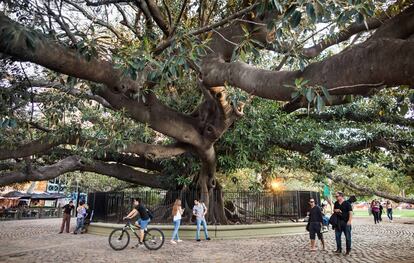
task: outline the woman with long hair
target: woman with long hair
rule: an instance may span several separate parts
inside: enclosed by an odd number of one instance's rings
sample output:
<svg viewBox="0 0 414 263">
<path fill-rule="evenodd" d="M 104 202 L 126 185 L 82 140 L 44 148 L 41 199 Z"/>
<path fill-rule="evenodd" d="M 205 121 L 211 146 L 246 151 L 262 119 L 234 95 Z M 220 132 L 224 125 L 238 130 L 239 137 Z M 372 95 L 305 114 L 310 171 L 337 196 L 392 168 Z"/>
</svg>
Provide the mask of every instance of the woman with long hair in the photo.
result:
<svg viewBox="0 0 414 263">
<path fill-rule="evenodd" d="M 174 226 L 174 230 L 171 241 L 172 244 L 177 244 L 177 242 L 181 242 L 183 241 L 179 239 L 179 237 L 178 233 L 181 221 L 182 215 L 184 211 L 181 206 L 181 200 L 177 198 L 173 206 L 172 213 Z"/>
<path fill-rule="evenodd" d="M 374 199 L 371 203 L 371 207 L 372 213 L 374 217 L 374 223 L 376 224 L 380 222 L 379 217 L 379 210 L 380 212 L 379 206 L 379 202 L 375 200 Z"/>
</svg>

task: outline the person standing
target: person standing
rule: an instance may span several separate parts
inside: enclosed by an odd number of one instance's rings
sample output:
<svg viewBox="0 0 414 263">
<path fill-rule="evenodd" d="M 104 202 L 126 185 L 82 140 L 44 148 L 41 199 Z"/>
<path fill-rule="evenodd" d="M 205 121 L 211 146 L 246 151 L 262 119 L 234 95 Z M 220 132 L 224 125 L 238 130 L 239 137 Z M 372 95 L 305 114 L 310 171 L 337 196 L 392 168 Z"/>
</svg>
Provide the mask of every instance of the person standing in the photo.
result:
<svg viewBox="0 0 414 263">
<path fill-rule="evenodd" d="M 323 202 L 322 205 L 322 209 L 321 207 L 322 213 L 322 221 L 323 219 L 322 226 L 322 233 L 327 232 L 329 227 L 329 217 L 330 215 L 328 210 L 327 209 L 327 203 Z"/>
<path fill-rule="evenodd" d="M 183 241 L 179 239 L 179 237 L 178 233 L 180 225 L 183 212 L 184 211 L 181 206 L 181 201 L 180 199 L 176 199 L 176 200 L 173 207 L 172 212 L 174 226 L 174 230 L 171 241 L 172 244 L 177 244 L 177 242 L 181 242 Z"/>
<path fill-rule="evenodd" d="M 379 222 L 382 222 L 382 218 L 383 208 L 382 204 L 379 200 L 378 204 L 379 208 L 379 218 L 378 216 Z"/>
<path fill-rule="evenodd" d="M 392 204 L 390 200 L 387 200 L 386 205 L 387 212 L 387 216 L 391 223 L 392 221 L 393 223 L 393 209 Z"/>
<path fill-rule="evenodd" d="M 200 242 L 200 232 L 201 224 L 203 225 L 204 235 L 206 240 L 210 240 L 209 236 L 208 238 L 207 224 L 205 218 L 206 213 L 207 215 L 207 209 L 204 203 L 199 201 L 200 200 L 195 199 L 194 202 L 195 204 L 193 208 L 193 214 L 196 218 L 197 229 L 196 234 L 196 241 Z"/>
<path fill-rule="evenodd" d="M 84 201 L 80 201 L 79 203 L 79 207 L 77 209 L 77 223 L 76 228 L 74 232 L 74 234 L 78 234 L 78 232 L 82 233 L 81 231 L 84 225 L 84 221 L 86 216 L 86 210 Z"/>
<path fill-rule="evenodd" d="M 334 253 L 342 253 L 342 249 L 341 240 L 342 233 L 344 233 L 346 241 L 346 254 L 344 255 L 349 255 L 351 251 L 351 246 L 352 240 L 351 242 L 352 218 L 352 213 L 353 209 L 350 203 L 344 199 L 344 194 L 341 192 L 337 192 L 335 196 L 337 201 L 334 204 L 334 212 L 337 216 L 338 220 L 337 225 L 335 228 L 335 237 L 336 241 L 337 249 Z"/>
<path fill-rule="evenodd" d="M 317 235 L 322 244 L 322 250 L 325 250 L 325 245 L 323 237 L 323 233 L 322 235 L 321 230 L 323 219 L 321 208 L 315 204 L 315 201 L 312 197 L 309 202 L 311 208 L 309 214 L 309 219 L 308 223 L 309 227 L 310 241 L 311 251 L 316 251 L 316 244 L 315 235 Z"/>
<path fill-rule="evenodd" d="M 375 200 L 374 199 L 371 203 L 371 210 L 374 217 L 374 222 L 375 224 L 379 223 L 379 206 L 377 201 Z"/>
<path fill-rule="evenodd" d="M 72 199 L 69 203 L 63 206 L 63 217 L 61 227 L 59 234 L 63 233 L 63 232 L 66 225 L 66 233 L 69 233 L 70 224 L 71 214 L 74 207 Z"/>
</svg>

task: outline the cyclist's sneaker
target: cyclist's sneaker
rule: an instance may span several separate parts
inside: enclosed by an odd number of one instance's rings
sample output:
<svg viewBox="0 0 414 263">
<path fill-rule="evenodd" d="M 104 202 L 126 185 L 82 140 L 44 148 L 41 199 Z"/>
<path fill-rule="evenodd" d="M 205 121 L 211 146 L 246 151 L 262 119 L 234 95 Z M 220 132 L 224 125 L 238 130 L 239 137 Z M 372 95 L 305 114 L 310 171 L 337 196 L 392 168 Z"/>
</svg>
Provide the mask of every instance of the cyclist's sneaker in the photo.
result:
<svg viewBox="0 0 414 263">
<path fill-rule="evenodd" d="M 177 242 L 173 240 L 171 240 L 170 243 L 173 244 L 177 244 Z"/>
<path fill-rule="evenodd" d="M 143 243 L 136 243 L 138 244 L 134 245 L 131 247 L 132 249 L 142 247 L 144 246 Z"/>
<path fill-rule="evenodd" d="M 202 240 L 198 239 L 195 241 L 199 242 Z"/>
<path fill-rule="evenodd" d="M 208 236 L 206 239 L 207 240 L 209 240 L 207 241 L 211 240 Z"/>
<path fill-rule="evenodd" d="M 183 242 L 184 241 L 180 239 L 175 242 L 181 243 L 179 242 Z"/>
</svg>

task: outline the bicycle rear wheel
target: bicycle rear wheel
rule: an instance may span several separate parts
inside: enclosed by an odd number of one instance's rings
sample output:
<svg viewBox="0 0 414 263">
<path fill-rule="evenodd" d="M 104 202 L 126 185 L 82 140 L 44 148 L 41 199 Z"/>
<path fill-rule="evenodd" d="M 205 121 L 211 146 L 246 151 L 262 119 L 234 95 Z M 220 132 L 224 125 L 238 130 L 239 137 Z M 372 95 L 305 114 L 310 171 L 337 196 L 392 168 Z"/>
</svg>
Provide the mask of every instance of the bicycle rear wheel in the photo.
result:
<svg viewBox="0 0 414 263">
<path fill-rule="evenodd" d="M 125 249 L 128 245 L 130 240 L 130 234 L 127 232 L 128 231 L 121 228 L 119 229 L 114 229 L 111 233 L 109 237 L 109 244 L 113 250 L 121 250 Z"/>
<path fill-rule="evenodd" d="M 164 241 L 164 236 L 163 232 L 159 229 L 155 228 L 152 228 L 145 232 L 144 239 L 144 244 L 147 249 L 152 250 L 157 250 L 163 246 L 165 239 Z"/>
</svg>

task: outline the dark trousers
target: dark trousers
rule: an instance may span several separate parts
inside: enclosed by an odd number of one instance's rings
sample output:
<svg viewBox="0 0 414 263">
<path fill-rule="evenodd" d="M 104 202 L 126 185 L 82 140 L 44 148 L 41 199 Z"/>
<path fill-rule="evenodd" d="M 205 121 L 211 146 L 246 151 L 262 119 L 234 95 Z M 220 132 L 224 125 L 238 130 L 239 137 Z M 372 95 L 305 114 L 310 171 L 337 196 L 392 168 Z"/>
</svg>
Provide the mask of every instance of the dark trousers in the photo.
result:
<svg viewBox="0 0 414 263">
<path fill-rule="evenodd" d="M 310 238 L 311 240 L 315 240 L 317 234 L 319 240 L 323 240 L 323 236 L 321 232 L 321 223 L 319 222 L 310 222 L 309 225 L 309 230 Z"/>
<path fill-rule="evenodd" d="M 339 227 L 336 227 L 335 230 L 335 235 L 337 247 L 337 250 L 341 250 L 342 252 L 342 248 L 341 241 L 342 233 L 344 233 L 346 241 L 346 249 L 348 252 L 351 248 L 351 232 L 352 228 L 351 225 L 347 225 L 346 222 L 341 222 Z"/>
<path fill-rule="evenodd" d="M 380 222 L 379 216 L 379 212 L 374 212 L 373 210 L 372 214 L 373 212 L 374 220 L 375 225 L 376 224 Z"/>
<path fill-rule="evenodd" d="M 63 213 L 63 217 L 61 227 L 60 232 L 63 232 L 66 225 L 66 232 L 69 233 L 70 223 L 71 215 L 69 214 Z"/>
<path fill-rule="evenodd" d="M 390 220 L 393 220 L 392 208 L 388 208 L 387 211 L 387 215 Z"/>
</svg>

